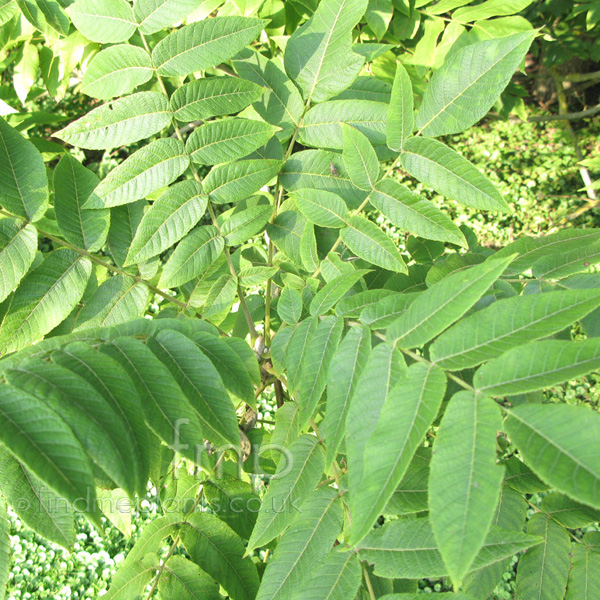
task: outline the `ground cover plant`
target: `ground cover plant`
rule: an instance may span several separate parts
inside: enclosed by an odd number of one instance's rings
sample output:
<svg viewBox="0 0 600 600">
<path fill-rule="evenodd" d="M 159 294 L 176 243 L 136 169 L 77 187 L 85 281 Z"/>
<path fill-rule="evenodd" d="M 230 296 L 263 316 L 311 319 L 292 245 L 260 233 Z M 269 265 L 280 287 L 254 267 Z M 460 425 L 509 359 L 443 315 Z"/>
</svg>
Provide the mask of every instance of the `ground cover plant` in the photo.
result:
<svg viewBox="0 0 600 600">
<path fill-rule="evenodd" d="M 43 537 L 72 551 L 82 516 L 102 535 L 108 524 L 130 536 L 132 515 L 151 493 L 161 516 L 142 521 L 104 598 L 230 598 L 234 600 L 355 599 L 413 600 L 423 588 L 444 600 L 487 600 L 517 555 L 516 599 L 592 599 L 600 578 L 600 418 L 595 405 L 545 391 L 588 375 L 600 367 L 600 228 L 557 227 L 548 235 L 480 240 L 474 229 L 455 223 L 457 205 L 484 217 L 488 234 L 521 208 L 508 185 L 501 191 L 452 144 L 494 108 L 500 117 L 523 113 L 519 86 L 512 80 L 542 33 L 518 13 L 532 2 L 423 2 L 348 0 L 265 2 L 178 0 L 0 0 L 4 70 L 0 130 L 0 596 L 10 577 L 8 510 Z"/>
</svg>

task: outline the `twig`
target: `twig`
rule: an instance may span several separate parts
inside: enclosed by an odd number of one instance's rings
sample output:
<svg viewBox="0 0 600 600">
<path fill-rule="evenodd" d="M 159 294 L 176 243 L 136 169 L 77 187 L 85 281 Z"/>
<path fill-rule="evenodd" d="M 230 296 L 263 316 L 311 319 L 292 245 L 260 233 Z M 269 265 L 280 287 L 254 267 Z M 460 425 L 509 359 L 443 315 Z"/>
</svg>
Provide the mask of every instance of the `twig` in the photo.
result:
<svg viewBox="0 0 600 600">
<path fill-rule="evenodd" d="M 573 121 L 593 116 L 600 113 L 600 104 L 599 104 L 591 108 L 582 111 L 571 113 L 561 112 L 557 115 L 537 116 L 528 117 L 528 122 L 537 122 L 560 121 Z"/>
</svg>

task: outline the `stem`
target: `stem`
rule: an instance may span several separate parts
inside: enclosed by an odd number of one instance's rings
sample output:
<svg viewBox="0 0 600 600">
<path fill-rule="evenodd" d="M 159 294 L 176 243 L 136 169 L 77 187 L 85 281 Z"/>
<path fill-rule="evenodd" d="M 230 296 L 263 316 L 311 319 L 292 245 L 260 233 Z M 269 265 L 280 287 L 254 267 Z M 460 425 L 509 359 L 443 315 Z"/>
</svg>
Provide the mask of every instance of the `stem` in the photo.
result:
<svg viewBox="0 0 600 600">
<path fill-rule="evenodd" d="M 368 590 L 369 594 L 371 600 L 377 600 L 377 598 L 372 585 L 369 574 L 366 567 L 364 563 L 361 563 L 363 572 L 363 576 Z"/>
<path fill-rule="evenodd" d="M 229 270 L 232 276 L 237 282 L 237 291 L 240 302 L 240 306 L 247 322 L 253 344 L 258 335 L 245 299 L 228 247 L 226 245 L 224 251 Z M 208 199 L 207 208 L 213 224 L 221 236 L 221 230 L 217 221 L 217 217 L 213 207 L 212 202 Z M 186 152 L 190 158 L 188 169 L 196 181 L 202 185 L 202 181 L 193 165 L 191 158 L 186 148 Z M 162 78 L 158 73 L 157 69 L 154 67 L 155 76 L 164 95 L 168 98 L 168 92 Z M 176 136 L 185 146 L 183 136 L 174 116 L 172 122 Z M 143 44 L 147 52 L 151 53 L 149 45 L 144 35 L 140 33 Z"/>
</svg>

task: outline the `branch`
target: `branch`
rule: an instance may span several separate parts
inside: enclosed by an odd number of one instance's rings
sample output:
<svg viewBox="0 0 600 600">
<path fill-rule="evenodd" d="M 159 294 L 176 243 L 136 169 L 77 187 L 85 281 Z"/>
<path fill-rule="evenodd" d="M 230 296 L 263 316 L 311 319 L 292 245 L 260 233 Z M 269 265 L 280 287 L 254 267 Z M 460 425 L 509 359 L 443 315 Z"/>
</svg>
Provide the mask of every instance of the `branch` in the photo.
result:
<svg viewBox="0 0 600 600">
<path fill-rule="evenodd" d="M 600 104 L 599 104 L 591 108 L 581 111 L 573 113 L 562 113 L 557 115 L 537 116 L 528 117 L 528 122 L 537 122 L 560 121 L 566 120 L 567 121 L 573 121 L 593 116 L 600 113 Z"/>
</svg>

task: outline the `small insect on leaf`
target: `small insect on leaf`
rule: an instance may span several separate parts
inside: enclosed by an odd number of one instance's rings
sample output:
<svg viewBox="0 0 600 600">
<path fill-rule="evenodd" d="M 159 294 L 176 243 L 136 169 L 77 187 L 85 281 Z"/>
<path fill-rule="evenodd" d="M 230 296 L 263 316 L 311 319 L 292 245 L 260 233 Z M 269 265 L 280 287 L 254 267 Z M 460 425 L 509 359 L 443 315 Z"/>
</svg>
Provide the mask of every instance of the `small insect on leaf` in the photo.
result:
<svg viewBox="0 0 600 600">
<path fill-rule="evenodd" d="M 340 176 L 339 175 L 339 172 L 335 165 L 332 163 L 330 163 L 330 172 L 331 176 L 336 177 Z"/>
</svg>

